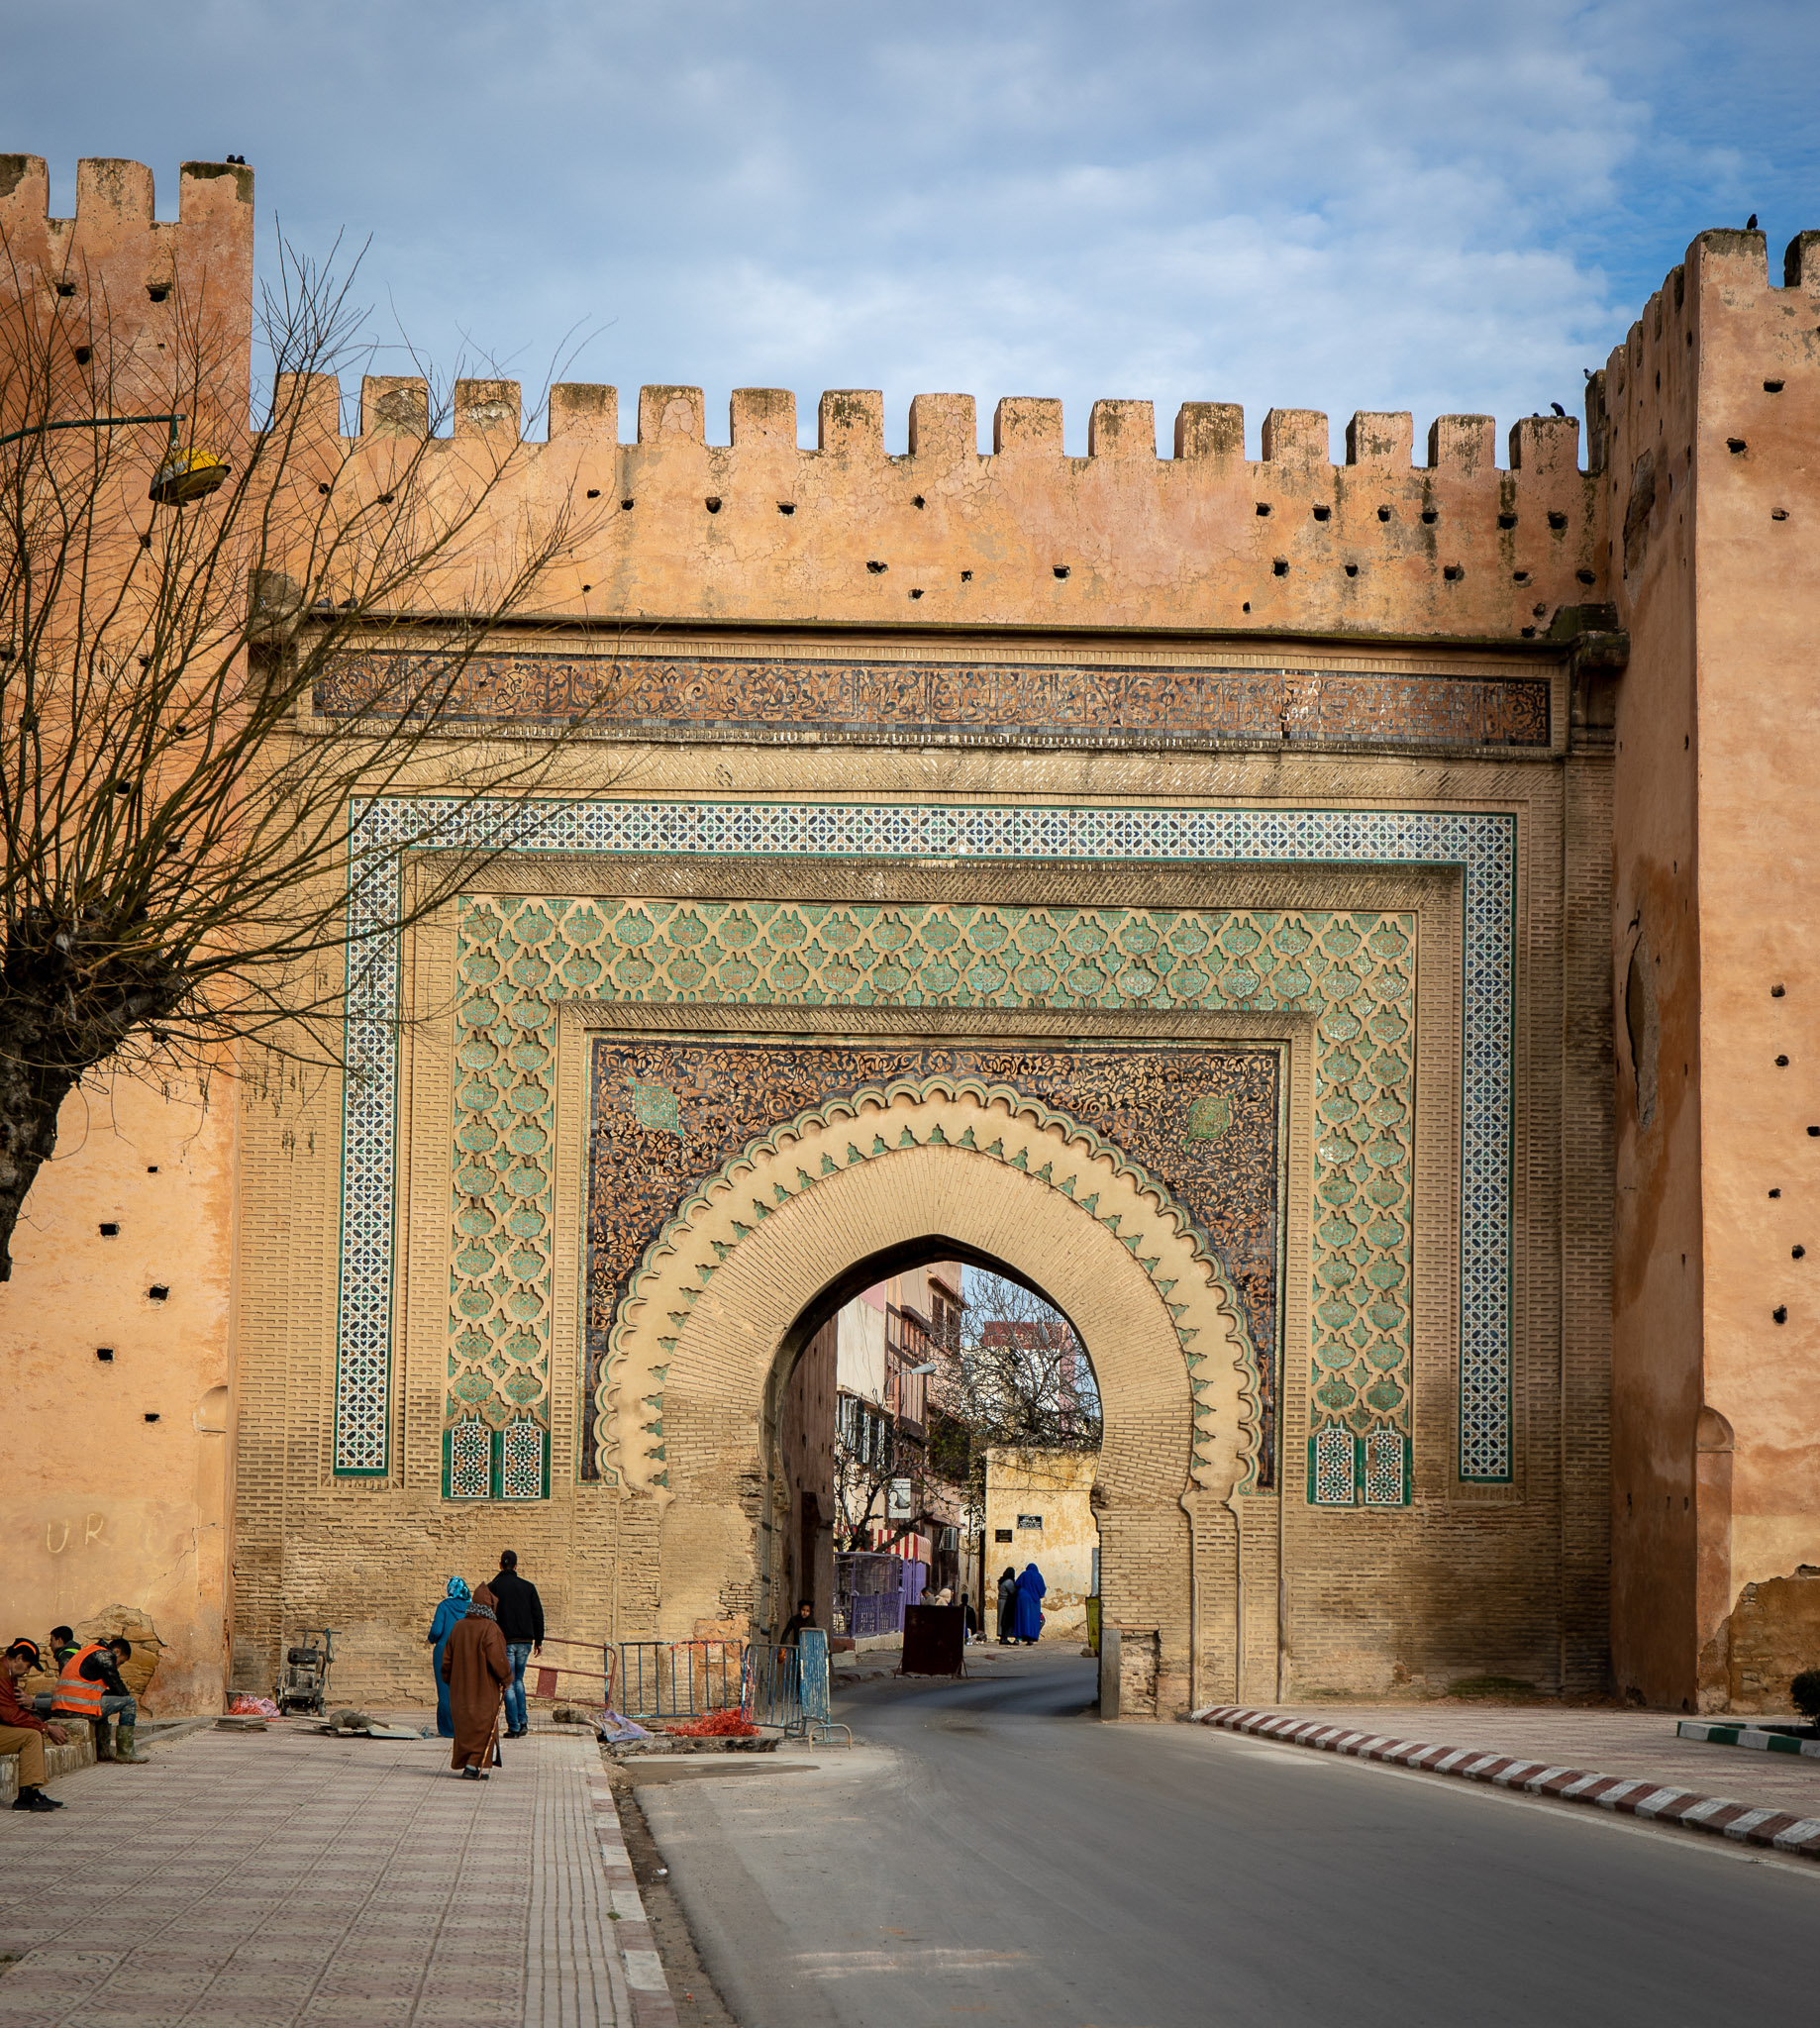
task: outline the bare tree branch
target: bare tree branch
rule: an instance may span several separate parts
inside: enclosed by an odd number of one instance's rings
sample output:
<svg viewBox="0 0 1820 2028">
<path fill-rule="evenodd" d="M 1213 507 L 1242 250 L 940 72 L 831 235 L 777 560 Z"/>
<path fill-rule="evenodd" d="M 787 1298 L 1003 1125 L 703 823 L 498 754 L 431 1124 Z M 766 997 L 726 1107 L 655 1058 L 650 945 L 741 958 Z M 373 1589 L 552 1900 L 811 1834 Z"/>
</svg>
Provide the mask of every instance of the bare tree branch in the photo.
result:
<svg viewBox="0 0 1820 2028">
<path fill-rule="evenodd" d="M 559 720 L 478 738 L 458 721 L 468 669 L 503 622 L 537 613 L 549 571 L 591 533 L 591 511 L 517 484 L 530 455 L 515 431 L 436 433 L 452 409 L 446 381 L 414 430 L 344 440 L 338 375 L 369 352 L 351 280 L 284 246 L 256 316 L 271 388 L 250 424 L 243 405 L 245 358 L 204 289 L 174 306 L 176 340 L 152 355 L 115 332 L 103 291 L 84 292 L 79 311 L 0 242 L 0 1279 L 23 1199 L 53 1147 L 60 1101 L 96 1065 L 206 1075 L 228 1046 L 251 1040 L 324 1065 L 339 1065 L 351 982 L 535 824 L 534 797 L 558 751 L 609 704 L 625 677 L 609 643 Z M 177 414 L 170 462 L 221 477 L 214 494 L 183 505 L 152 505 L 147 481 L 167 456 L 163 427 L 110 418 Z M 359 826 L 361 809 L 384 797 L 407 798 L 408 817 L 382 834 Z"/>
</svg>

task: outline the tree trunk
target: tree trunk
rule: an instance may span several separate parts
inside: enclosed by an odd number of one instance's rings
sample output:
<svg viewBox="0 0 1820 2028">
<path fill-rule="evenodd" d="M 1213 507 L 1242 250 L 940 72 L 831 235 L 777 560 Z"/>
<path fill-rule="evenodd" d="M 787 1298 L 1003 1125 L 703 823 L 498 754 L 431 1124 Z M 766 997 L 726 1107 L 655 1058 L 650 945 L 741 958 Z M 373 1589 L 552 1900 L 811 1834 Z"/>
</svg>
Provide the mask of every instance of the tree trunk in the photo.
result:
<svg viewBox="0 0 1820 2028">
<path fill-rule="evenodd" d="M 27 1055 L 9 1046 L 10 1039 L 0 1030 L 0 1282 L 10 1280 L 12 1263 L 11 1244 L 25 1199 L 39 1171 L 53 1152 L 61 1102 L 77 1080 L 71 1073 L 35 1065 Z"/>
</svg>

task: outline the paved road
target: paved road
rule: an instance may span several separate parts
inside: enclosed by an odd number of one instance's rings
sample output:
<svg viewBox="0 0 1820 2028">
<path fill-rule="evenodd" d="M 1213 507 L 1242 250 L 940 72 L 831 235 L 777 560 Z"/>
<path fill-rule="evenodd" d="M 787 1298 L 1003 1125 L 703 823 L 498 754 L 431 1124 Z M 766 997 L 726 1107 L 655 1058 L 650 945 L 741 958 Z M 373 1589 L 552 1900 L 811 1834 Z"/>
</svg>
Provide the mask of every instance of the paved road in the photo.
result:
<svg viewBox="0 0 1820 2028">
<path fill-rule="evenodd" d="M 1546 2020 L 1664 2024 L 1806 2017 L 1820 1949 L 1820 1868 L 1755 1861 L 1693 1838 L 1184 1726 L 1105 1726 L 1088 1716 L 1092 1664 L 1041 1655 L 998 1667 L 995 1679 L 941 1686 L 882 1683 L 856 1689 L 846 1708 L 864 1744 L 848 1764 L 822 1753 L 810 1770 L 641 1784 L 641 1800 L 709 1968 L 741 2028 L 821 2028 L 821 2024 L 1019 2023 L 1051 2028 L 1291 2028 L 1291 2024 L 1532 2024 Z"/>
</svg>

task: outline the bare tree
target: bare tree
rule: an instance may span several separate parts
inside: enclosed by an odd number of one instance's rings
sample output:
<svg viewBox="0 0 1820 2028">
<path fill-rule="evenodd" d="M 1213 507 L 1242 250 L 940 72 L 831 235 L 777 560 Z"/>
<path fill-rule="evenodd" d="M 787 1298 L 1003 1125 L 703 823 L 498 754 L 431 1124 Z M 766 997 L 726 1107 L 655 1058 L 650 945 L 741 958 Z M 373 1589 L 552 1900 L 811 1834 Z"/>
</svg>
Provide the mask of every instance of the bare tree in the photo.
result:
<svg viewBox="0 0 1820 2028">
<path fill-rule="evenodd" d="M 523 833 L 556 749 L 607 702 L 614 677 L 505 738 L 447 737 L 468 706 L 470 671 L 501 622 L 536 610 L 550 569 L 588 536 L 589 513 L 568 494 L 529 507 L 517 429 L 439 436 L 450 388 L 431 386 L 428 410 L 382 438 L 342 439 L 337 376 L 370 352 L 346 278 L 284 248 L 254 320 L 271 387 L 249 423 L 242 336 L 205 300 L 176 303 L 177 342 L 151 352 L 88 291 L 57 290 L 0 246 L 0 1280 L 23 1202 L 55 1141 L 58 1107 L 75 1084 L 104 1064 L 137 1075 L 201 1074 L 244 1039 L 334 1065 L 351 978 Z M 380 836 L 356 821 L 368 800 L 409 796 L 408 816 Z"/>
<path fill-rule="evenodd" d="M 1103 1421 L 1096 1379 L 1088 1356 L 1067 1319 L 1040 1294 L 1002 1276 L 971 1269 L 958 1346 L 950 1353 L 936 1390 L 941 1413 L 955 1428 L 932 1421 L 931 1450 L 951 1458 L 950 1474 L 961 1461 L 963 1432 L 967 1481 L 982 1498 L 987 1450 L 1013 1448 L 1038 1451 L 1097 1451 L 1102 1440 Z"/>
</svg>

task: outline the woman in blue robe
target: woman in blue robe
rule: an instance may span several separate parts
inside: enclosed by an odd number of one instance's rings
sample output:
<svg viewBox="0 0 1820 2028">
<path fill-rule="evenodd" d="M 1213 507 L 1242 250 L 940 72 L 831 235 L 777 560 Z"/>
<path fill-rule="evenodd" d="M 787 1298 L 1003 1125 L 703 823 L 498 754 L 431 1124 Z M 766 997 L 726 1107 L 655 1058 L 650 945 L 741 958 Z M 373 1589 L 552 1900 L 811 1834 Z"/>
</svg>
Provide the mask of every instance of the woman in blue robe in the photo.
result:
<svg viewBox="0 0 1820 2028">
<path fill-rule="evenodd" d="M 448 1581 L 446 1596 L 437 1608 L 427 1639 L 433 1648 L 433 1674 L 437 1689 L 439 1734 L 447 1739 L 455 1737 L 449 1688 L 441 1673 L 445 1645 L 453 1629 L 464 1616 L 470 1600 L 469 1586 L 460 1576 L 452 1576 Z"/>
<path fill-rule="evenodd" d="M 1027 1565 L 1017 1583 L 1015 1639 L 1033 1644 L 1039 1642 L 1043 1624 L 1041 1602 L 1046 1593 L 1047 1586 L 1037 1567 L 1032 1563 Z"/>
</svg>

